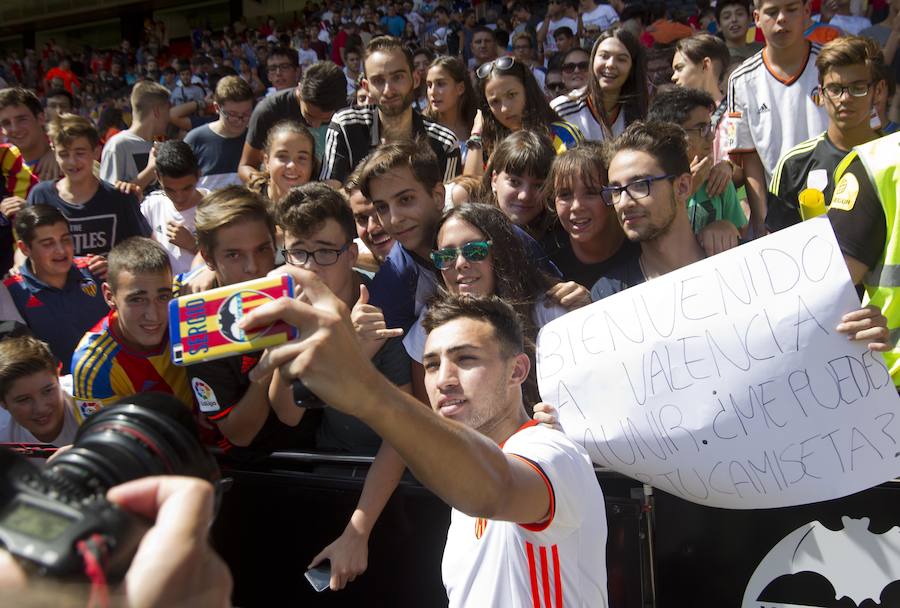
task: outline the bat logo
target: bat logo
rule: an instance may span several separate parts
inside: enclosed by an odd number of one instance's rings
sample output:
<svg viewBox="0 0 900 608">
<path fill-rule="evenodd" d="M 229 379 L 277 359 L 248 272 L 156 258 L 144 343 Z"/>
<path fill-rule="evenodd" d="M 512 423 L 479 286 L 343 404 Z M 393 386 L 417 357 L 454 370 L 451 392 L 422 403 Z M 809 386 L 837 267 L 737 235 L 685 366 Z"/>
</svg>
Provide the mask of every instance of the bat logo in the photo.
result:
<svg viewBox="0 0 900 608">
<path fill-rule="evenodd" d="M 789 534 L 775 545 L 757 567 L 748 584 L 743 599 L 742 608 L 787 608 L 796 607 L 819 608 L 896 606 L 900 593 L 900 528 L 894 527 L 879 535 L 869 531 L 869 518 L 855 519 L 843 516 L 844 529 L 832 530 L 817 521 L 807 523 Z"/>
<path fill-rule="evenodd" d="M 247 342 L 264 333 L 268 328 L 250 333 L 246 333 L 238 324 L 250 307 L 246 305 L 245 300 L 262 298 L 272 299 L 268 294 L 256 291 L 242 291 L 229 295 L 222 303 L 217 314 L 219 327 L 223 336 L 230 341 L 239 343 Z"/>
</svg>

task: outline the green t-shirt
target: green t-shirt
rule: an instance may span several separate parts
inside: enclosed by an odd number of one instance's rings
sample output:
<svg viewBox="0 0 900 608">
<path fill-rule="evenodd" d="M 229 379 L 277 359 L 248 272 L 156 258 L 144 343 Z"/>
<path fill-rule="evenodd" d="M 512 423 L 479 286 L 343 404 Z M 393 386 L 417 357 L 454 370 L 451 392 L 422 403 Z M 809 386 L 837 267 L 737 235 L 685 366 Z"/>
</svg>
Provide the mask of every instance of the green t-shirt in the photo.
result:
<svg viewBox="0 0 900 608">
<path fill-rule="evenodd" d="M 729 182 L 724 193 L 712 198 L 707 194 L 705 182 L 688 202 L 687 208 L 693 231 L 697 233 L 712 222 L 719 220 L 727 220 L 731 222 L 739 229 L 747 224 L 747 220 L 740 205 L 736 190 L 732 182 Z"/>
</svg>

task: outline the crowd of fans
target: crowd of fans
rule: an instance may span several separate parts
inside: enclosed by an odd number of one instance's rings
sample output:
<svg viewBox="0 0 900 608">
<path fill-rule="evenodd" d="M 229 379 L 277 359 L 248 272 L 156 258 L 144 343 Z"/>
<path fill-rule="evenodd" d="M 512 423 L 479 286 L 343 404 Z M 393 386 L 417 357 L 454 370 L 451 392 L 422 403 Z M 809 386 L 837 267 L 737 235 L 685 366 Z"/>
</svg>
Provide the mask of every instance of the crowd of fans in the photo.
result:
<svg viewBox="0 0 900 608">
<path fill-rule="evenodd" d="M 145 391 L 167 391 L 193 407 L 208 441 L 230 451 L 300 447 L 377 456 L 345 533 L 317 557 L 344 565 L 337 588 L 363 570 L 367 536 L 405 469 L 402 458 L 365 425 L 340 411 L 297 408 L 294 389 L 275 372 L 267 383 L 248 380 L 262 352 L 181 367 L 173 364 L 168 345 L 168 302 L 176 295 L 229 285 L 300 267 L 312 270 L 351 311 L 361 349 L 393 383 L 423 400 L 425 318 L 433 299 L 458 294 L 499 297 L 514 305 L 524 329 L 532 369 L 524 386 L 526 410 L 538 401 L 533 344 L 542 325 L 576 308 L 802 220 L 799 193 L 812 187 L 829 202 L 836 193 L 835 173 L 850 150 L 896 130 L 895 80 L 900 62 L 900 0 L 732 0 L 675 4 L 585 0 L 491 3 L 409 1 L 383 4 L 329 0 L 322 7 L 312 2 L 291 20 L 239 21 L 219 32 L 197 29 L 188 41 L 169 40 L 162 23 L 147 22 L 141 44 L 109 49 L 64 49 L 53 43 L 1 61 L 0 230 L 0 319 L 19 322 L 0 345 L 0 402 L 9 415 L 0 425 L 0 441 L 67 444 L 82 419 L 122 397 Z M 846 219 L 838 236 L 844 251 L 869 269 L 879 262 L 866 231 Z M 885 318 L 873 309 L 849 321 L 844 332 L 878 341 Z"/>
</svg>

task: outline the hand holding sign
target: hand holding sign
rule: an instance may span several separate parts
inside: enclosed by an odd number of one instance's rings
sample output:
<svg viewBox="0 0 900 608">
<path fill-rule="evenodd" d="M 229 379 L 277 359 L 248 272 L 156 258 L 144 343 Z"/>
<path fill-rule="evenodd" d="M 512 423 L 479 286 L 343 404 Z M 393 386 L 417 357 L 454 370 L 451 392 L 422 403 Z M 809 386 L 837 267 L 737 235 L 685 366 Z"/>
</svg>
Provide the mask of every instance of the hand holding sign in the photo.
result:
<svg viewBox="0 0 900 608">
<path fill-rule="evenodd" d="M 896 389 L 881 356 L 874 352 L 888 347 L 880 312 L 861 309 L 828 220 L 824 218 L 810 221 L 686 267 L 561 317 L 545 326 L 538 337 L 538 376 L 543 400 L 556 405 L 564 430 L 587 448 L 594 461 L 686 499 L 705 505 L 732 508 L 782 507 L 840 497 L 880 483 L 900 474 L 900 419 Z"/>
</svg>

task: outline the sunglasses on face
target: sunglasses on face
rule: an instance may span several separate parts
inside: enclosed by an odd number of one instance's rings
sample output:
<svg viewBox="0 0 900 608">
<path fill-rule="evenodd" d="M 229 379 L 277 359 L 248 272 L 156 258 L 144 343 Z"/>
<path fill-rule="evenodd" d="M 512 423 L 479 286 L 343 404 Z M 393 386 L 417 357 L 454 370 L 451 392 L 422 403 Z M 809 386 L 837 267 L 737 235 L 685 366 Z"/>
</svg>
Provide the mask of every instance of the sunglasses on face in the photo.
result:
<svg viewBox="0 0 900 608">
<path fill-rule="evenodd" d="M 564 91 L 565 87 L 564 83 L 546 83 L 547 90 L 553 92 L 557 92 Z"/>
<path fill-rule="evenodd" d="M 511 56 L 504 56 L 482 65 L 477 69 L 476 74 L 480 80 L 487 77 L 491 72 L 495 68 L 501 71 L 510 70 L 515 63 L 515 59 Z"/>
<path fill-rule="evenodd" d="M 439 270 L 444 270 L 452 266 L 456 261 L 460 253 L 468 262 L 479 262 L 485 260 L 489 254 L 492 241 L 473 241 L 466 243 L 460 247 L 445 248 L 437 250 L 431 252 L 430 256 L 435 267 Z"/>
<path fill-rule="evenodd" d="M 586 72 L 589 66 L 589 62 L 584 61 L 582 62 L 572 62 L 563 64 L 561 69 L 563 73 L 571 74 L 577 71 L 582 72 Z"/>
</svg>

